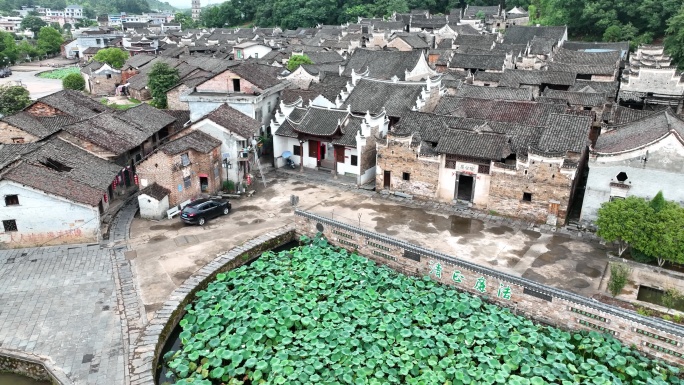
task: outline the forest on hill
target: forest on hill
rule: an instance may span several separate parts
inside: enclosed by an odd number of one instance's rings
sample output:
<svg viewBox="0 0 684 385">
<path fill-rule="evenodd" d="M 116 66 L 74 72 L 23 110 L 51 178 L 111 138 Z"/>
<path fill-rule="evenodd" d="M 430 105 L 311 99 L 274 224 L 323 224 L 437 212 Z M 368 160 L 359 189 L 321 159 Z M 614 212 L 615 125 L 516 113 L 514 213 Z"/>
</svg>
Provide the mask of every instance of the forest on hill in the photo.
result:
<svg viewBox="0 0 684 385">
<path fill-rule="evenodd" d="M 463 6 L 466 2 L 472 5 L 498 5 L 500 0 L 281 0 L 264 1 L 259 0 L 231 0 L 204 10 L 203 24 L 208 27 L 237 26 L 251 23 L 260 26 L 279 26 L 286 29 L 314 26 L 318 24 L 338 24 L 357 20 L 358 17 L 377 17 L 390 16 L 394 12 L 405 13 L 412 9 L 426 9 L 435 14 L 447 14 L 449 10 Z M 684 0 L 506 0 L 505 7 L 521 6 L 530 11 L 533 23 L 545 25 L 567 25 L 571 36 L 576 39 L 597 40 L 629 40 L 641 42 L 649 42 L 665 35 L 668 21 L 679 12 Z"/>
</svg>

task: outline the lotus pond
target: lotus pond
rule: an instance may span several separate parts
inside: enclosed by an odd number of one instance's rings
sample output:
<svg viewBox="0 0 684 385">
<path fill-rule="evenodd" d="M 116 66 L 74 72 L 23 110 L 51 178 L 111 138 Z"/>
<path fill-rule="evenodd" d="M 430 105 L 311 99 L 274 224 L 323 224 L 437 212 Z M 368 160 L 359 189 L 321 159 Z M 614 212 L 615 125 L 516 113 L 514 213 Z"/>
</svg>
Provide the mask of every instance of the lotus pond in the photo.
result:
<svg viewBox="0 0 684 385">
<path fill-rule="evenodd" d="M 173 372 L 175 384 L 427 384 L 683 384 L 678 369 L 647 358 L 611 337 L 593 332 L 568 332 L 538 325 L 507 310 L 433 281 L 405 276 L 345 250 L 332 247 L 323 239 L 317 239 L 307 245 L 276 253 L 268 252 L 252 264 L 221 274 L 186 307 L 187 313 L 181 321 L 180 349 L 164 354 L 165 365 Z"/>
</svg>

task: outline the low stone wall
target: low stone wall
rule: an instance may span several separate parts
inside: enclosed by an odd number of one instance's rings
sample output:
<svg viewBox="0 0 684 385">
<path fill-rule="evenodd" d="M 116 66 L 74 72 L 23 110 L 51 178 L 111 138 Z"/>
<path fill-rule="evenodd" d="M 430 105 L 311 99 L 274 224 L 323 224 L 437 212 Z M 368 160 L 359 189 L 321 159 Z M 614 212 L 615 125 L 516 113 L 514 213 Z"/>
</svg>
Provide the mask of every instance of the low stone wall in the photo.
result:
<svg viewBox="0 0 684 385">
<path fill-rule="evenodd" d="M 481 297 L 488 301 L 511 309 L 539 322 L 565 329 L 578 329 L 601 332 L 610 334 L 628 346 L 633 345 L 646 354 L 677 365 L 684 365 L 684 327 L 658 319 L 646 317 L 569 292 L 543 285 L 530 280 L 498 272 L 451 256 L 426 249 L 386 236 L 300 210 L 295 210 L 296 232 L 312 237 L 320 232 L 334 245 L 357 252 L 376 262 L 408 275 L 422 276 L 427 275 L 440 282 Z"/>
<path fill-rule="evenodd" d="M 51 369 L 45 360 L 35 356 L 17 352 L 12 352 L 0 349 L 0 373 L 11 373 L 21 375 L 35 380 L 48 382 L 54 385 L 63 385 L 72 384 L 64 374 Z"/>
<path fill-rule="evenodd" d="M 131 385 L 154 385 L 156 368 L 159 363 L 160 354 L 169 336 L 185 314 L 184 307 L 195 299 L 195 293 L 206 288 L 209 283 L 213 281 L 218 273 L 229 271 L 246 263 L 258 257 L 264 252 L 278 247 L 295 239 L 295 231 L 290 227 L 285 227 L 258 237 L 219 256 L 199 270 L 189 278 L 178 288 L 173 292 L 162 308 L 155 313 L 155 318 L 150 321 L 140 335 L 133 348 L 132 358 L 130 363 Z"/>
</svg>

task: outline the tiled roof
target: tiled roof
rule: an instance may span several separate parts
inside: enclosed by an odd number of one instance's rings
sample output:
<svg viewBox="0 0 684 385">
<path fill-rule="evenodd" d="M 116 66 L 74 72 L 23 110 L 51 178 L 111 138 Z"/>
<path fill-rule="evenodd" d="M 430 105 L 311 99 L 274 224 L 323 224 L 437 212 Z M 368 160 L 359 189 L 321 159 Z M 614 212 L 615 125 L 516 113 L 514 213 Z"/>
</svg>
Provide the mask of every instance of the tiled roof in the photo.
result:
<svg viewBox="0 0 684 385">
<path fill-rule="evenodd" d="M 459 46 L 473 46 L 478 47 L 482 49 L 489 50 L 493 45 L 496 39 L 496 35 L 491 34 L 489 35 L 463 35 L 459 34 L 454 40 L 454 45 Z"/>
<path fill-rule="evenodd" d="M 550 114 L 555 113 L 565 113 L 566 107 L 562 105 L 532 102 L 528 101 L 519 101 L 491 100 L 471 98 L 462 98 L 451 96 L 443 96 L 434 111 L 437 114 L 458 116 L 484 120 L 514 123 L 531 126 L 541 126 L 545 124 Z"/>
<path fill-rule="evenodd" d="M 454 39 L 443 39 L 437 44 L 437 48 L 440 49 L 450 49 L 452 48 Z"/>
<path fill-rule="evenodd" d="M 294 125 L 295 131 L 301 133 L 322 136 L 332 136 L 340 129 L 339 125 L 345 122 L 349 113 L 347 110 L 328 109 L 312 106 L 310 106 L 300 123 Z"/>
<path fill-rule="evenodd" d="M 548 71 L 569 72 L 578 74 L 591 75 L 614 75 L 616 71 L 616 66 L 606 65 L 590 65 L 572 64 L 556 62 L 551 62 L 547 64 Z"/>
<path fill-rule="evenodd" d="M 282 72 L 283 68 L 252 63 L 243 63 L 238 66 L 229 68 L 230 71 L 249 81 L 250 82 L 263 90 L 274 86 L 280 83 L 278 76 Z"/>
<path fill-rule="evenodd" d="M 376 21 L 372 23 L 374 30 L 379 31 L 389 31 L 402 30 L 407 24 L 402 21 Z"/>
<path fill-rule="evenodd" d="M 546 128 L 542 133 L 536 146 L 536 148 L 548 153 L 563 153 L 567 151 L 580 153 L 589 145 L 589 134 L 591 127 L 592 121 L 590 117 L 565 114 L 558 114 L 554 113 L 549 116 L 546 124 Z"/>
<path fill-rule="evenodd" d="M 274 134 L 274 135 L 295 138 L 299 137 L 298 136 L 298 135 L 294 130 L 293 122 L 292 124 L 289 120 L 285 120 L 278 128 Z"/>
<path fill-rule="evenodd" d="M 611 50 L 620 52 L 624 53 L 628 52 L 630 47 L 628 41 L 620 42 L 594 42 L 572 41 L 564 41 L 562 47 L 567 50 L 581 51 L 592 50 Z"/>
<path fill-rule="evenodd" d="M 209 153 L 213 150 L 221 145 L 221 141 L 199 130 L 194 130 L 186 135 L 168 142 L 159 148 L 160 151 L 170 155 L 176 155 L 187 151 L 192 150 L 202 153 Z"/>
<path fill-rule="evenodd" d="M 414 106 L 425 85 L 420 83 L 397 83 L 367 79 L 364 78 L 359 80 L 357 84 L 344 102 L 343 107 L 350 106 L 352 111 L 358 113 L 364 113 L 368 111 L 374 115 L 382 112 L 383 108 L 387 111 L 388 116 L 400 117 Z"/>
<path fill-rule="evenodd" d="M 260 122 L 231 107 L 227 104 L 224 104 L 204 117 L 232 132 L 236 133 L 247 140 L 257 134 L 261 126 Z"/>
<path fill-rule="evenodd" d="M 165 113 L 175 118 L 175 120 L 172 125 L 170 131 L 174 133 L 180 131 L 185 128 L 185 123 L 190 121 L 190 110 L 164 110 Z"/>
<path fill-rule="evenodd" d="M 468 5 L 465 10 L 463 18 L 475 18 L 479 12 L 483 12 L 487 16 L 493 16 L 499 14 L 500 6 L 476 6 Z"/>
<path fill-rule="evenodd" d="M 151 55 L 143 54 L 137 54 L 127 59 L 127 60 L 123 68 L 130 67 L 135 68 L 139 68 L 144 66 L 154 59 L 155 59 L 155 56 Z"/>
<path fill-rule="evenodd" d="M 611 66 L 615 67 L 621 56 L 620 52 L 613 51 L 603 52 L 592 52 L 576 51 L 560 48 L 553 54 L 552 61 L 560 63 L 585 65 L 594 66 Z"/>
<path fill-rule="evenodd" d="M 679 136 L 684 136 L 684 122 L 668 109 L 666 109 L 638 120 L 619 125 L 610 125 L 606 127 L 598 138 L 594 147 L 595 152 L 607 154 L 624 152 L 642 147 L 667 135 L 672 131 L 677 132 Z"/>
<path fill-rule="evenodd" d="M 492 132 L 488 132 L 459 129 L 446 129 L 441 136 L 437 145 L 433 150 L 439 153 L 453 154 L 499 161 L 510 154 L 510 149 L 508 145 L 508 138 L 506 135 Z"/>
<path fill-rule="evenodd" d="M 23 110 L 12 115 L 5 116 L 0 120 L 20 129 L 40 139 L 47 137 L 60 130 L 64 126 L 75 122 L 79 120 L 79 118 L 66 115 L 60 115 L 49 117 L 36 117 Z"/>
<path fill-rule="evenodd" d="M 404 114 L 401 119 L 399 125 L 400 130 L 405 134 L 416 132 L 420 133 L 422 140 L 435 143 L 438 142 L 441 135 L 446 129 L 450 128 L 467 129 L 472 130 L 479 126 L 483 125 L 486 121 L 460 117 L 440 115 L 414 111 L 411 111 Z"/>
<path fill-rule="evenodd" d="M 34 143 L 12 144 L 0 144 L 0 170 L 2 170 L 9 165 L 21 159 L 23 155 L 31 152 L 38 148 L 44 144 L 43 142 L 38 142 Z"/>
<path fill-rule="evenodd" d="M 492 70 L 496 70 L 500 71 L 504 69 L 504 64 L 506 59 L 506 55 L 479 55 L 456 53 L 452 58 L 449 64 L 449 68 L 464 68 L 469 69 Z"/>
<path fill-rule="evenodd" d="M 325 51 L 323 52 L 311 52 L 306 54 L 311 60 L 315 64 L 337 63 L 342 62 L 346 60 L 338 53 L 334 51 Z"/>
<path fill-rule="evenodd" d="M 530 43 L 530 49 L 529 53 L 533 55 L 548 55 L 552 53 L 553 47 L 559 42 L 554 39 L 549 39 L 541 37 L 535 36 Z"/>
<path fill-rule="evenodd" d="M 532 100 L 533 98 L 532 90 L 527 88 L 516 88 L 494 87 L 475 86 L 467 84 L 463 84 L 461 88 L 457 90 L 455 95 L 461 97 L 467 97 L 485 99 L 512 100 Z"/>
<path fill-rule="evenodd" d="M 540 85 L 544 84 L 561 85 L 565 85 L 569 86 L 574 84 L 576 75 L 572 72 L 559 72 L 551 71 L 529 70 L 506 69 L 502 74 L 498 85 L 501 87 L 508 87 L 517 88 L 521 85 Z"/>
<path fill-rule="evenodd" d="M 657 113 L 662 111 L 638 110 L 626 107 L 623 107 L 617 104 L 614 104 L 612 110 L 610 121 L 613 124 L 619 125 L 622 124 L 632 122 Z"/>
<path fill-rule="evenodd" d="M 570 105 L 590 107 L 596 107 L 603 106 L 607 101 L 606 94 L 602 93 L 596 93 L 574 92 L 546 89 L 542 96 L 553 98 L 566 100 Z"/>
<path fill-rule="evenodd" d="M 615 98 L 617 93 L 618 85 L 618 81 L 612 82 L 604 82 L 576 79 L 574 85 L 571 85 L 568 91 L 577 92 L 586 92 L 605 93 L 608 97 Z"/>
<path fill-rule="evenodd" d="M 476 71 L 474 75 L 474 80 L 478 81 L 487 82 L 498 83 L 500 80 L 503 74 L 502 73 L 492 72 L 480 71 Z"/>
<path fill-rule="evenodd" d="M 536 36 L 543 38 L 559 41 L 563 38 L 567 30 L 567 28 L 563 26 L 559 27 L 549 26 L 520 26 L 514 25 L 507 28 L 505 32 L 504 39 L 504 43 L 521 44 L 526 44 L 532 40 Z"/>
<path fill-rule="evenodd" d="M 362 73 L 369 69 L 369 76 L 375 78 L 388 80 L 395 76 L 401 80 L 405 79 L 405 71 L 414 69 L 423 53 L 417 50 L 411 51 L 377 51 L 362 49 L 356 49 L 346 65 L 342 76 L 351 77 L 352 68 L 357 73 Z"/>
<path fill-rule="evenodd" d="M 336 145 L 342 145 L 348 147 L 356 148 L 356 135 L 360 129 L 363 121 L 362 117 L 353 116 L 349 116 L 347 120 L 347 124 L 342 128 L 343 133 L 342 137 L 336 138 L 332 140 L 332 143 Z"/>
<path fill-rule="evenodd" d="M 97 206 L 103 197 L 104 190 L 98 190 L 83 183 L 64 176 L 63 173 L 58 172 L 47 167 L 26 163 L 21 163 L 4 174 L 1 178 L 25 185 L 44 192 L 66 198 L 74 202 L 85 204 L 91 206 Z M 112 179 L 116 175 L 112 174 Z"/>
<path fill-rule="evenodd" d="M 413 49 L 425 49 L 430 47 L 425 40 L 420 37 L 416 35 L 407 34 L 403 34 L 396 37 L 396 39 L 401 39 Z"/>
<path fill-rule="evenodd" d="M 48 105 L 59 110 L 68 115 L 82 119 L 91 117 L 102 112 L 109 111 L 110 109 L 97 101 L 94 100 L 80 92 L 66 89 L 38 99 L 37 101 Z"/>
</svg>

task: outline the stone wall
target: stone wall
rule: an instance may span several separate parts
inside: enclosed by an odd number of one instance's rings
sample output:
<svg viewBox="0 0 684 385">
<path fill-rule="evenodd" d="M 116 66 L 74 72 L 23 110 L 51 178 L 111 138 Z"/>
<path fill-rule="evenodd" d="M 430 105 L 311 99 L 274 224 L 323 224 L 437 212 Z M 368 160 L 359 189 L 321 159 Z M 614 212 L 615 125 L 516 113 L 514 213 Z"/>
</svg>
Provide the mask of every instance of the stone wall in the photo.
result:
<svg viewBox="0 0 684 385">
<path fill-rule="evenodd" d="M 207 287 L 209 283 L 213 281 L 218 273 L 229 271 L 245 264 L 258 257 L 264 252 L 276 248 L 294 240 L 296 233 L 289 227 L 284 227 L 247 242 L 221 255 L 205 266 L 200 269 L 171 294 L 169 299 L 146 326 L 132 348 L 132 359 L 130 363 L 131 385 L 156 385 L 154 377 L 157 366 L 160 362 L 161 352 L 169 336 L 185 314 L 184 308 L 193 301 L 197 292 Z"/>
<path fill-rule="evenodd" d="M 261 91 L 261 89 L 255 85 L 231 71 L 227 70 L 223 72 L 199 85 L 196 88 L 197 92 L 213 92 L 234 93 L 232 92 L 241 93 L 252 94 L 255 92 Z M 240 81 L 240 89 L 234 89 L 233 80 L 236 79 Z"/>
<path fill-rule="evenodd" d="M 180 95 L 188 91 L 189 87 L 184 84 L 182 84 L 167 92 L 167 109 L 172 110 L 183 110 L 188 111 L 189 107 L 188 102 L 184 102 L 180 100 Z"/>
<path fill-rule="evenodd" d="M 411 137 L 398 139 L 390 137 L 385 141 L 380 141 L 378 146 L 378 172 L 376 176 L 376 190 L 384 189 L 384 171 L 391 171 L 390 190 L 432 199 L 436 198 L 439 176 L 439 158 L 435 157 L 433 161 L 427 158 L 417 158 L 418 147 L 410 147 Z M 403 180 L 403 173 L 409 173 L 409 181 Z"/>
<path fill-rule="evenodd" d="M 48 368 L 46 364 L 41 358 L 27 354 L 18 352 L 11 352 L 0 349 L 0 373 L 11 373 L 23 376 L 39 381 L 47 382 L 53 385 L 65 385 L 73 383 L 63 374 L 51 368 Z"/>
<path fill-rule="evenodd" d="M 219 146 L 208 154 L 200 153 L 193 150 L 188 150 L 190 165 L 186 167 L 178 167 L 181 163 L 181 154 L 171 156 L 161 152 L 155 153 L 136 166 L 136 172 L 144 186 L 157 182 L 156 183 L 170 190 L 169 205 L 174 206 L 189 199 L 197 198 L 201 193 L 198 174 L 208 174 L 208 192 L 213 193 L 220 189 L 222 184 L 219 159 L 220 159 Z M 184 178 L 190 176 L 191 184 L 187 189 L 184 183 Z M 215 167 L 219 167 L 219 178 L 215 177 Z"/>
<path fill-rule="evenodd" d="M 306 212 L 295 210 L 295 224 L 297 233 L 312 237 L 320 232 L 334 245 L 357 252 L 376 262 L 408 275 L 423 276 L 428 275 L 440 282 L 481 297 L 489 302 L 512 309 L 513 313 L 518 313 L 542 323 L 569 330 L 597 331 L 610 334 L 626 345 L 636 347 L 645 354 L 679 365 L 684 365 L 684 327 L 658 319 L 646 317 L 569 292 L 542 285 L 530 280 L 498 272 L 451 256 L 426 249 L 389 237 Z M 477 282 L 485 284 L 479 290 L 475 289 Z"/>
<path fill-rule="evenodd" d="M 359 161 L 359 175 L 363 175 L 368 169 L 375 168 L 376 164 L 376 156 L 377 152 L 376 145 L 376 137 L 378 134 L 378 127 L 374 127 L 370 129 L 370 134 L 366 138 L 366 144 L 359 149 L 362 152 L 358 155 Z"/>
<path fill-rule="evenodd" d="M 12 126 L 5 122 L 0 122 L 0 144 L 25 143 L 37 142 L 40 139 L 16 127 Z"/>
<path fill-rule="evenodd" d="M 531 157 L 527 164 L 518 163 L 518 168 L 505 168 L 495 164 L 491 170 L 491 180 L 490 184 L 488 209 L 493 210 L 502 215 L 510 216 L 538 222 L 547 222 L 551 203 L 558 204 L 557 224 L 565 223 L 569 206 L 571 200 L 576 173 L 562 167 L 563 158 L 545 160 Z M 531 194 L 531 200 L 527 201 L 523 199 L 525 193 Z"/>
<path fill-rule="evenodd" d="M 89 77 L 90 85 L 90 93 L 94 95 L 102 96 L 109 95 L 114 95 L 116 91 L 116 87 L 122 82 L 121 74 L 110 74 L 110 78 L 107 78 L 107 75 L 96 75 L 94 74 Z"/>
</svg>

